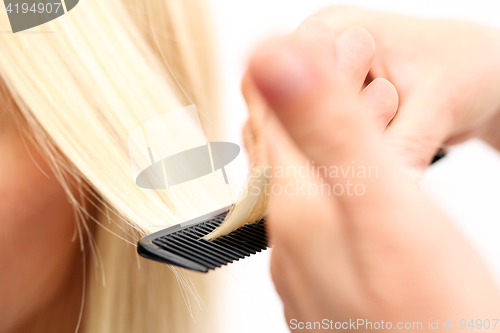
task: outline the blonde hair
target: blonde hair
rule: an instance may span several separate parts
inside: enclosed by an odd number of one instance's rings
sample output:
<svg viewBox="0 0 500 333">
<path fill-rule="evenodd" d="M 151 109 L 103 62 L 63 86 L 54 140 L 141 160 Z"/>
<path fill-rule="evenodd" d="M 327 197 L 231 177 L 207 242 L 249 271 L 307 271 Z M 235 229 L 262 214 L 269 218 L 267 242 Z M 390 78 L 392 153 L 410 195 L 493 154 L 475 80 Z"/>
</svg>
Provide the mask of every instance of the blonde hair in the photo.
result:
<svg viewBox="0 0 500 333">
<path fill-rule="evenodd" d="M 200 0 L 82 0 L 73 10 L 52 21 L 23 33 L 3 34 L 0 40 L 0 74 L 8 93 L 30 128 L 30 135 L 43 152 L 75 208 L 82 246 L 85 234 L 89 237 L 87 274 L 85 308 L 82 328 L 87 332 L 195 332 L 191 312 L 205 333 L 214 328 L 214 322 L 207 323 L 207 310 L 200 314 L 186 296 L 195 289 L 200 292 L 200 298 L 195 297 L 190 300 L 207 299 L 206 281 L 196 276 L 191 280 L 183 270 L 171 270 L 164 265 L 140 259 L 136 256 L 135 241 L 155 225 L 171 225 L 179 222 L 172 206 L 168 190 L 143 190 L 136 186 L 131 176 L 127 139 L 132 130 L 153 117 L 189 104 L 196 104 L 206 137 L 212 141 L 222 139 L 223 129 L 219 107 L 211 34 L 206 18 L 206 5 Z M 6 11 L 0 11 L 1 30 L 10 30 Z M 94 233 L 87 229 L 90 219 L 98 225 Z M 203 199 L 194 208 L 203 211 Z M 200 198 L 214 193 L 198 193 Z"/>
</svg>

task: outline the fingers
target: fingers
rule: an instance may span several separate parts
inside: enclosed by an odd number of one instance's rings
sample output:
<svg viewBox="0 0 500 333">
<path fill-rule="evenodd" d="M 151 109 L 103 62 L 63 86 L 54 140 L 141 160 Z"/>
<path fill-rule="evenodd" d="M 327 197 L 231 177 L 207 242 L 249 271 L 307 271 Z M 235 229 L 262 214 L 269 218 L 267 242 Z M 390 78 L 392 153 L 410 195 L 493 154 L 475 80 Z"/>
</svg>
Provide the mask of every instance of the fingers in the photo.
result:
<svg viewBox="0 0 500 333">
<path fill-rule="evenodd" d="M 417 95 L 411 95 L 411 99 L 407 99 L 402 104 L 397 116 L 393 120 L 384 134 L 390 149 L 397 153 L 406 167 L 416 175 L 421 175 L 431 162 L 434 156 L 441 146 L 448 138 L 446 134 L 452 131 L 450 119 L 440 118 L 453 113 L 453 109 L 449 112 L 444 112 L 445 103 L 441 103 L 437 92 L 433 88 L 428 88 Z M 367 29 L 374 37 L 383 50 L 386 40 L 392 36 L 394 24 L 394 16 L 370 11 L 350 6 L 333 6 L 319 12 L 315 16 L 326 22 L 334 34 L 345 34 L 349 31 L 348 27 L 358 25 Z M 379 62 L 372 66 L 371 70 L 378 76 L 387 76 L 387 69 Z M 425 82 L 425 87 L 431 87 L 433 83 Z M 341 57 L 341 52 L 337 50 L 337 57 Z M 380 22 L 387 22 L 387 25 L 381 25 Z M 402 23 L 403 18 L 398 18 Z M 367 90 L 366 93 L 373 93 Z M 345 38 L 349 41 L 353 39 Z"/>
<path fill-rule="evenodd" d="M 364 29 L 359 27 L 352 27 L 338 37 L 335 42 L 334 36 L 327 22 L 315 16 L 308 18 L 301 23 L 293 35 L 299 42 L 312 48 L 316 51 L 316 56 L 321 57 L 325 67 L 331 67 L 336 71 L 336 75 L 341 75 L 355 86 L 361 87 L 366 77 L 372 63 L 375 52 L 375 44 L 373 39 L 369 33 Z"/>
<path fill-rule="evenodd" d="M 358 100 L 358 88 L 352 83 L 342 79 L 343 75 L 333 75 L 324 69 L 329 67 L 320 62 L 313 52 L 286 39 L 258 51 L 250 63 L 250 71 L 255 83 L 294 143 L 316 166 L 324 166 L 323 177 L 330 186 L 328 196 L 332 202 L 338 200 L 345 212 L 355 216 L 360 228 L 367 221 L 365 212 L 376 212 L 384 223 L 391 224 L 395 219 L 388 219 L 393 209 L 394 202 L 400 201 L 398 190 L 405 182 L 401 180 L 400 172 L 393 165 L 395 161 L 380 148 L 378 131 Z M 282 210 L 290 206 L 283 202 Z M 272 134 L 267 140 L 272 140 Z"/>
<path fill-rule="evenodd" d="M 353 157 L 358 149 L 365 148 L 362 142 L 366 139 L 366 134 L 374 132 L 374 128 L 366 118 L 358 105 L 357 94 L 358 89 L 351 83 L 344 80 L 341 75 L 334 75 L 328 71 L 328 64 L 323 64 L 313 51 L 286 39 L 258 51 L 250 63 L 250 71 L 256 84 L 287 130 L 307 156 L 323 165 L 350 165 Z M 349 145 L 345 145 L 346 140 L 350 141 Z"/>
<path fill-rule="evenodd" d="M 296 39 L 316 52 L 316 61 L 323 61 L 323 70 L 345 81 L 351 87 L 361 88 L 372 63 L 375 51 L 375 47 L 373 39 L 367 31 L 359 27 L 350 28 L 340 35 L 332 46 L 333 34 L 325 21 L 315 16 L 304 21 L 295 32 Z M 439 148 L 441 142 L 445 141 L 449 129 L 443 124 L 448 119 L 436 119 L 446 113 L 442 111 L 429 113 L 429 110 L 439 110 L 438 99 L 431 96 L 420 96 L 420 98 L 412 98 L 416 102 L 407 101 L 400 113 L 400 117 L 395 118 L 385 134 L 390 147 L 400 156 L 402 162 L 409 170 L 421 173 L 428 167 Z M 365 114 L 370 114 L 378 127 L 378 131 L 383 131 L 387 125 L 394 117 L 398 107 L 398 95 L 393 85 L 384 79 L 379 78 L 373 81 L 361 94 Z M 436 118 L 435 126 L 429 125 L 429 117 Z M 340 11 L 357 12 L 354 8 L 341 9 Z"/>
<path fill-rule="evenodd" d="M 368 71 L 373 57 L 374 49 L 373 39 L 363 28 L 351 28 L 335 42 L 331 31 L 326 22 L 318 18 L 312 17 L 307 19 L 299 26 L 294 34 L 294 39 L 314 50 L 316 57 L 320 58 L 327 71 L 333 75 L 342 76 L 358 89 L 361 87 Z M 250 118 L 248 123 L 245 127 L 244 134 L 246 145 L 251 150 L 250 155 L 253 162 L 262 162 L 265 158 L 265 151 L 261 146 L 261 132 L 266 105 L 250 75 L 246 72 L 242 84 L 242 91 L 249 108 Z M 382 109 L 386 106 L 392 108 L 394 101 L 394 94 L 388 82 L 380 82 L 376 81 L 365 93 L 366 110 L 373 115 L 377 123 L 383 123 L 390 115 L 391 119 L 394 111 L 387 109 Z M 387 122 L 379 127 L 384 129 Z M 389 94 L 384 98 L 383 93 Z M 335 53 L 338 48 L 338 54 Z"/>
<path fill-rule="evenodd" d="M 398 108 L 399 100 L 397 92 L 394 86 L 388 81 L 381 78 L 377 78 L 370 83 L 363 91 L 360 95 L 362 102 L 362 106 L 366 109 L 368 114 L 372 116 L 381 133 L 385 130 L 386 127 L 396 114 Z"/>
<path fill-rule="evenodd" d="M 364 29 L 360 27 L 352 27 L 339 36 L 336 42 L 336 55 L 335 68 L 337 72 L 337 75 L 342 75 L 355 86 L 361 89 L 363 83 L 371 66 L 375 53 L 375 43 L 371 35 Z"/>
</svg>

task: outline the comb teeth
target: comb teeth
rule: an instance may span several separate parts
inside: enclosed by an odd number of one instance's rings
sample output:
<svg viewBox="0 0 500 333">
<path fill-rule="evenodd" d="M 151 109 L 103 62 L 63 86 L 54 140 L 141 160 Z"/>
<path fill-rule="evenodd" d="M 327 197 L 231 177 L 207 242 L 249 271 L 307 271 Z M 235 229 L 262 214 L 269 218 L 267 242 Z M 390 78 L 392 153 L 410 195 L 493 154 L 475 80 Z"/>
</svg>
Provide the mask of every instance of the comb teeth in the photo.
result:
<svg viewBox="0 0 500 333">
<path fill-rule="evenodd" d="M 166 229 L 145 237 L 139 241 L 138 252 L 142 257 L 165 263 L 206 273 L 210 269 L 214 269 L 264 250 L 268 247 L 264 219 L 251 224 L 247 224 L 228 234 L 211 241 L 202 238 L 219 226 L 228 214 L 225 208 L 222 213 L 216 212 Z"/>
</svg>

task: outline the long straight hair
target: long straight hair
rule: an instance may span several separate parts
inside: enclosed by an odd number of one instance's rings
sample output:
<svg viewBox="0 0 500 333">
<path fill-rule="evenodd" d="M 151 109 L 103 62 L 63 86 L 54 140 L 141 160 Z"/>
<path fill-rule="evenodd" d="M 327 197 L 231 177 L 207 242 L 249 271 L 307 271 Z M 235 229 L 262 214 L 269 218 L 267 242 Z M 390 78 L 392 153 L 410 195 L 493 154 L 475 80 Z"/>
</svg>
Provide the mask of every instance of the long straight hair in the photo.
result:
<svg viewBox="0 0 500 333">
<path fill-rule="evenodd" d="M 81 319 L 80 332 L 195 332 L 197 327 L 203 327 L 203 332 L 209 332 L 215 327 L 212 321 L 205 326 L 207 311 L 200 313 L 197 302 L 209 300 L 205 279 L 190 276 L 182 270 L 173 270 L 163 265 L 137 258 L 135 244 L 139 236 L 149 232 L 153 225 L 172 225 L 178 222 L 168 191 L 139 189 L 132 180 L 127 139 L 132 130 L 151 118 L 186 105 L 196 104 L 206 137 L 210 140 L 220 140 L 223 129 L 222 117 L 219 111 L 218 89 L 210 25 L 206 18 L 207 9 L 202 0 L 82 0 L 72 11 L 27 33 L 2 34 L 0 38 L 0 75 L 6 92 L 28 126 L 29 136 L 41 150 L 74 206 L 82 249 L 87 254 L 84 310 Z M 10 30 L 6 11 L 0 11 L 0 30 Z M 214 194 L 198 192 L 198 198 Z M 97 224 L 93 232 L 88 226 L 92 223 Z M 199 210 L 203 210 L 203 200 L 199 200 Z M 191 314 L 198 322 L 195 327 Z"/>
</svg>

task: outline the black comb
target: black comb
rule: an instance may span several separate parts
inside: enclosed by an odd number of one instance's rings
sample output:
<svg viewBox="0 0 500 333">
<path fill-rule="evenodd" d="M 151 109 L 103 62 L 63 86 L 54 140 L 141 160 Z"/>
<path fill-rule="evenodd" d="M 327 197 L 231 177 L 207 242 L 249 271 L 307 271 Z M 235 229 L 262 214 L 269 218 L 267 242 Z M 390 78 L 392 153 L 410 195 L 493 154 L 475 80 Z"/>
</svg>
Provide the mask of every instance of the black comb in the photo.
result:
<svg viewBox="0 0 500 333">
<path fill-rule="evenodd" d="M 268 244 L 264 218 L 252 224 L 247 224 L 228 234 L 211 241 L 201 238 L 207 235 L 219 226 L 225 218 L 228 212 L 227 208 L 220 210 L 160 231 L 147 236 L 140 240 L 137 247 L 139 255 L 148 259 L 197 271 L 204 272 L 246 257 L 266 249 Z"/>
</svg>

